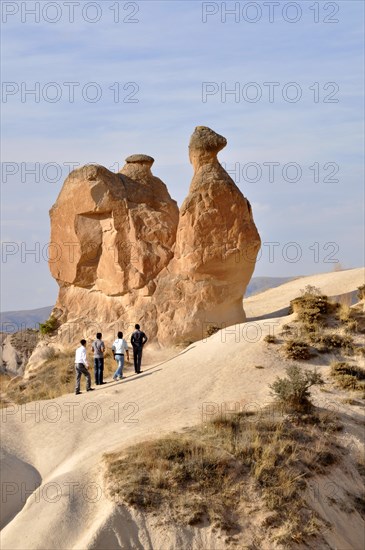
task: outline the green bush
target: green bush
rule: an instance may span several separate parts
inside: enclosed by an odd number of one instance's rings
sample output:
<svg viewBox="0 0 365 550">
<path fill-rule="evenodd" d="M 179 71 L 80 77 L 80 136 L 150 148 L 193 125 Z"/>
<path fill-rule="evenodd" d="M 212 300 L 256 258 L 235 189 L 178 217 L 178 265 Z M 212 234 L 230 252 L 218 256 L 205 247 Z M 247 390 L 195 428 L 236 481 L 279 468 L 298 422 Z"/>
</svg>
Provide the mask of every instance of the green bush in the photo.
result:
<svg viewBox="0 0 365 550">
<path fill-rule="evenodd" d="M 284 347 L 284 351 L 287 358 L 295 360 L 307 360 L 311 357 L 310 350 L 308 344 L 302 341 L 296 339 L 288 340 Z"/>
<path fill-rule="evenodd" d="M 59 325 L 57 320 L 55 317 L 51 316 L 45 323 L 40 323 L 39 326 L 40 331 L 42 335 L 47 335 L 52 333 L 57 329 Z"/>
<path fill-rule="evenodd" d="M 321 385 L 324 383 L 321 375 L 315 371 L 301 371 L 298 366 L 289 366 L 286 370 L 287 378 L 277 378 L 270 386 L 272 393 L 279 402 L 290 409 L 299 410 L 307 408 L 310 404 L 309 400 L 310 394 L 309 388 L 315 385 Z"/>
</svg>

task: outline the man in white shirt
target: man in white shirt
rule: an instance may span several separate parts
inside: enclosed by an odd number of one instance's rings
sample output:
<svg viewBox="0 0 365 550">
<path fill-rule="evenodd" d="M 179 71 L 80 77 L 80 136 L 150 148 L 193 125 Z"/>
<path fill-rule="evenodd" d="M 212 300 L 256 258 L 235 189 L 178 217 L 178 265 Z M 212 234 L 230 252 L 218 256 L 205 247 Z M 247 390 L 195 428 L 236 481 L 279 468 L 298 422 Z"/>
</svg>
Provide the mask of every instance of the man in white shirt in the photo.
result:
<svg viewBox="0 0 365 550">
<path fill-rule="evenodd" d="M 119 380 L 123 378 L 124 354 L 126 353 L 128 362 L 129 360 L 129 352 L 128 345 L 126 341 L 123 337 L 123 332 L 118 332 L 118 338 L 114 342 L 112 346 L 112 350 L 114 355 L 114 357 L 117 362 L 118 367 L 113 376 L 113 380 Z"/>
<path fill-rule="evenodd" d="M 76 349 L 75 357 L 75 361 L 76 381 L 75 394 L 77 395 L 81 393 L 80 388 L 81 375 L 83 374 L 86 378 L 86 391 L 93 391 L 93 388 L 91 388 L 91 379 L 90 375 L 88 371 L 89 366 L 87 361 L 86 352 L 86 340 L 82 339 L 80 342 L 81 346 Z"/>
</svg>

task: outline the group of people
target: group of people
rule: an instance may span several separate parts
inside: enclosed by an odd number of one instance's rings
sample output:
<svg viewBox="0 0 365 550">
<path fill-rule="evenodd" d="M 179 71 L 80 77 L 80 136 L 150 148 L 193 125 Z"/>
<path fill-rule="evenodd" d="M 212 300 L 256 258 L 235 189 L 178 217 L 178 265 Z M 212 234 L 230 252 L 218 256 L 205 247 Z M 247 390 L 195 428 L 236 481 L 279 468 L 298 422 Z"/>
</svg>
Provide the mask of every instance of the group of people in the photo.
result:
<svg viewBox="0 0 365 550">
<path fill-rule="evenodd" d="M 81 377 L 83 374 L 86 378 L 86 391 L 93 391 L 91 384 L 91 377 L 89 371 L 89 365 L 87 360 L 86 339 L 80 341 L 81 346 L 76 349 L 75 358 L 76 381 L 75 394 L 77 395 L 81 393 L 80 389 Z M 96 337 L 91 346 L 91 350 L 94 355 L 94 363 L 95 385 L 101 385 L 105 383 L 103 379 L 104 367 L 104 355 L 106 348 L 102 338 L 102 333 L 97 333 Z M 123 337 L 123 332 L 119 331 L 116 339 L 112 345 L 112 352 L 117 364 L 117 368 L 113 375 L 114 382 L 123 378 L 124 356 L 126 355 L 129 362 L 129 350 L 127 342 Z M 135 329 L 131 337 L 131 343 L 133 350 L 134 368 L 136 375 L 141 373 L 141 367 L 143 347 L 148 339 L 145 333 L 140 329 L 140 325 L 136 323 Z"/>
</svg>

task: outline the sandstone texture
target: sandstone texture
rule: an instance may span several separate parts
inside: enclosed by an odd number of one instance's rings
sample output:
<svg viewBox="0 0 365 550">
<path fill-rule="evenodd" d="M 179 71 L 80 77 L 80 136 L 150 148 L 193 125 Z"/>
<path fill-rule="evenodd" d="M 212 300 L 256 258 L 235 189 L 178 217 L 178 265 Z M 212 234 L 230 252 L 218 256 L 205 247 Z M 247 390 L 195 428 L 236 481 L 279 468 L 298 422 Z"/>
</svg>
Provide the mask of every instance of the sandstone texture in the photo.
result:
<svg viewBox="0 0 365 550">
<path fill-rule="evenodd" d="M 163 346 L 171 346 L 201 339 L 208 324 L 229 325 L 244 321 L 242 298 L 255 266 L 260 240 L 252 215 L 250 204 L 218 161 L 217 154 L 226 144 L 226 139 L 207 127 L 197 127 L 190 140 L 189 153 L 194 172 L 188 196 L 179 210 L 163 182 L 151 173 L 154 158 L 141 154 L 129 156 L 122 170 L 116 174 L 99 165 L 88 165 L 73 171 L 66 180 L 55 204 L 50 210 L 51 226 L 50 270 L 60 287 L 58 299 L 53 314 L 61 324 L 55 339 L 74 345 L 82 336 L 91 337 L 98 330 L 111 339 L 118 330 L 130 333 L 135 323 L 139 322 L 152 341 Z"/>
<path fill-rule="evenodd" d="M 205 127 L 197 127 L 190 140 L 189 153 L 194 172 L 188 195 L 181 207 L 174 254 L 174 258 L 169 265 L 169 272 L 160 276 L 155 295 L 160 308 L 158 340 L 166 344 L 170 338 L 174 341 L 190 342 L 204 337 L 209 323 L 221 327 L 243 322 L 245 318 L 242 302 L 244 293 L 254 270 L 256 258 L 260 247 L 260 238 L 253 220 L 250 204 L 218 161 L 217 154 L 227 143 L 224 137 Z"/>
</svg>

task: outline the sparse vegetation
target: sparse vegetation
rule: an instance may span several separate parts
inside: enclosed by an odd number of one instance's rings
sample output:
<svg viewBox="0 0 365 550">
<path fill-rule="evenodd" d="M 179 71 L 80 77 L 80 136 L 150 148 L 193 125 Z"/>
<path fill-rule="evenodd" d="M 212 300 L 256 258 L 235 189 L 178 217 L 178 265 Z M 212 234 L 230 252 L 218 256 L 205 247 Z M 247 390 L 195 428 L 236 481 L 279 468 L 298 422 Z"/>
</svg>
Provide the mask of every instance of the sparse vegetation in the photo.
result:
<svg viewBox="0 0 365 550">
<path fill-rule="evenodd" d="M 317 327 L 320 320 L 323 315 L 327 314 L 331 306 L 330 305 L 327 296 L 323 295 L 319 289 L 308 284 L 304 289 L 301 290 L 301 296 L 296 298 L 290 302 L 290 311 L 297 313 L 298 319 L 301 323 L 304 329 L 309 332 L 313 332 Z"/>
<path fill-rule="evenodd" d="M 339 334 L 334 332 L 329 332 L 322 335 L 317 338 L 316 342 L 323 345 L 326 349 L 330 351 L 341 348 L 345 350 L 350 355 L 353 351 L 353 340 L 350 336 L 344 335 Z"/>
<path fill-rule="evenodd" d="M 264 341 L 269 344 L 273 344 L 277 343 L 277 340 L 275 336 L 270 334 L 264 337 Z"/>
<path fill-rule="evenodd" d="M 40 361 L 46 360 L 50 360 L 56 358 L 57 354 L 57 353 L 54 347 L 48 345 L 38 350 L 38 357 Z"/>
<path fill-rule="evenodd" d="M 321 375 L 314 370 L 308 371 L 302 371 L 298 366 L 294 365 L 288 367 L 286 370 L 287 378 L 277 378 L 270 386 L 272 393 L 275 397 L 283 406 L 289 410 L 300 411 L 306 410 L 311 407 L 309 399 L 310 395 L 310 388 L 315 385 L 321 385 L 324 383 Z"/>
<path fill-rule="evenodd" d="M 343 323 L 348 323 L 351 317 L 351 308 L 349 303 L 340 303 L 338 307 L 337 313 L 336 315 L 339 320 Z"/>
<path fill-rule="evenodd" d="M 334 379 L 336 385 L 342 389 L 348 390 L 365 391 L 365 370 L 361 368 L 356 365 L 351 365 L 346 362 L 333 362 L 331 365 L 331 375 Z"/>
<path fill-rule="evenodd" d="M 3 394 L 1 400 L 1 406 L 6 408 L 10 403 L 23 404 L 38 400 L 53 399 L 60 396 L 74 391 L 75 381 L 74 358 L 74 351 L 56 354 L 53 348 L 45 348 L 52 350 L 49 355 L 46 362 L 36 370 L 36 371 L 28 380 L 18 377 L 12 380 L 10 384 L 3 384 Z M 115 370 L 116 366 L 114 360 L 108 354 L 105 358 L 104 376 L 110 376 Z M 92 362 L 90 362 L 90 372 L 93 380 Z"/>
<path fill-rule="evenodd" d="M 1 373 L 0 371 L 0 392 L 2 392 L 6 391 L 6 389 L 11 379 L 10 375 L 6 372 L 2 371 Z"/>
<path fill-rule="evenodd" d="M 351 306 L 351 297 L 347 295 L 339 296 L 339 302 L 330 302 L 327 296 L 321 293 L 320 289 L 310 286 L 300 291 L 302 295 L 291 301 L 291 312 L 297 312 L 296 327 L 296 338 L 293 338 L 293 327 L 288 324 L 284 325 L 281 334 L 286 337 L 291 336 L 284 344 L 282 348 L 286 357 L 295 360 L 308 360 L 316 352 L 322 354 L 332 353 L 349 355 L 355 354 L 363 354 L 362 349 L 355 342 L 356 334 L 365 332 L 365 316 L 360 305 Z"/>
<path fill-rule="evenodd" d="M 45 323 L 40 323 L 39 326 L 40 332 L 43 336 L 52 334 L 56 331 L 59 325 L 58 321 L 55 317 L 51 316 L 50 317 Z"/>
<path fill-rule="evenodd" d="M 213 335 L 219 331 L 220 329 L 221 331 L 221 327 L 218 326 L 213 324 L 209 324 L 206 330 L 206 336 L 209 337 Z"/>
<path fill-rule="evenodd" d="M 357 332 L 358 324 L 356 320 L 352 319 L 351 319 L 346 323 L 345 330 L 347 332 L 352 333 Z"/>
<path fill-rule="evenodd" d="M 290 324 L 284 324 L 282 328 L 281 336 L 286 336 L 290 335 L 292 331 L 292 326 L 291 328 Z"/>
<path fill-rule="evenodd" d="M 357 290 L 357 297 L 359 300 L 360 301 L 365 299 L 365 284 L 359 286 Z"/>
<path fill-rule="evenodd" d="M 294 360 L 308 360 L 311 356 L 309 347 L 307 343 L 303 341 L 296 339 L 291 339 L 286 342 L 284 346 L 284 352 L 287 358 Z"/>
<path fill-rule="evenodd" d="M 320 521 L 305 503 L 304 496 L 306 481 L 312 474 L 326 472 L 339 458 L 333 439 L 330 420 L 322 420 L 321 412 L 305 415 L 305 422 L 301 426 L 296 419 L 290 420 L 278 410 L 262 410 L 257 416 L 253 413 L 241 413 L 217 418 L 198 427 L 192 428 L 183 434 L 175 434 L 152 441 L 140 443 L 122 452 L 105 455 L 106 470 L 105 477 L 108 492 L 113 501 L 127 504 L 150 513 L 157 511 L 179 525 L 210 524 L 227 532 L 238 532 L 240 528 L 240 515 L 245 506 L 255 501 L 272 514 L 265 524 L 265 537 L 268 531 L 272 541 L 280 539 L 281 544 L 292 544 L 318 532 Z"/>
<path fill-rule="evenodd" d="M 349 296 L 347 299 L 342 298 L 338 305 L 338 308 L 336 316 L 337 318 L 344 327 L 345 332 L 357 332 L 358 326 L 358 322 L 357 318 L 359 315 L 355 308 L 351 308 L 351 300 Z"/>
</svg>

